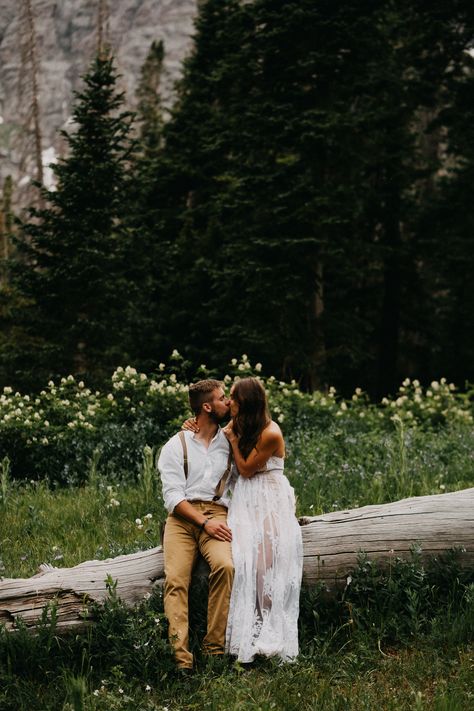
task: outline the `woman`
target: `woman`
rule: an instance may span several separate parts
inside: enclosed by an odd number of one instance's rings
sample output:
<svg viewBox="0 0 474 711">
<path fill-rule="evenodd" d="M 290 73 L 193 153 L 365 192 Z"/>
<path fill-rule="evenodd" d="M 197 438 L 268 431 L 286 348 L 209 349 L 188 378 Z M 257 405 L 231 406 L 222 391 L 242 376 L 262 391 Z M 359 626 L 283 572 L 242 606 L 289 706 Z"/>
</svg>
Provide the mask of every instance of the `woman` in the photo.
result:
<svg viewBox="0 0 474 711">
<path fill-rule="evenodd" d="M 285 451 L 284 440 L 278 424 L 272 421 L 268 409 L 265 391 L 259 380 L 248 377 L 235 382 L 230 391 L 230 412 L 232 418 L 224 431 L 232 447 L 235 463 L 239 473 L 229 509 L 228 524 L 233 532 L 232 549 L 235 571 L 226 635 L 226 651 L 244 663 L 251 662 L 256 655 L 278 656 L 287 662 L 298 655 L 298 635 L 297 626 L 302 568 L 302 546 L 301 531 L 295 516 L 294 492 L 283 472 Z"/>
</svg>

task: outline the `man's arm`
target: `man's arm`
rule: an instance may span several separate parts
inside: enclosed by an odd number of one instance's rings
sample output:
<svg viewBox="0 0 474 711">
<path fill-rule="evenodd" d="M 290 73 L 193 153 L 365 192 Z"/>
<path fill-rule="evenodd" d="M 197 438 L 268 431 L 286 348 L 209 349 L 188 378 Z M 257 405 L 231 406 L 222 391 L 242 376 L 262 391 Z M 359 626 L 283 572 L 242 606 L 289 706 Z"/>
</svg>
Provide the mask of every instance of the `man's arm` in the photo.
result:
<svg viewBox="0 0 474 711">
<path fill-rule="evenodd" d="M 207 534 L 216 539 L 224 541 L 232 541 L 232 535 L 231 530 L 225 522 L 206 517 L 198 511 L 187 501 L 183 499 L 175 508 L 173 512 L 193 523 L 198 527 L 206 531 Z"/>
</svg>

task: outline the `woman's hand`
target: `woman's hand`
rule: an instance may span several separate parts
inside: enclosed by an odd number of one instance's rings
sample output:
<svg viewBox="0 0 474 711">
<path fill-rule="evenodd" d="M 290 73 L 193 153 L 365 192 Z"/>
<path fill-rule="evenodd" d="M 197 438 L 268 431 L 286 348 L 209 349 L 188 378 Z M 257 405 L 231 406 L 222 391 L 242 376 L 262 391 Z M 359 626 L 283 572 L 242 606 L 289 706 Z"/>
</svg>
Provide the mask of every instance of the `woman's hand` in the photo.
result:
<svg viewBox="0 0 474 711">
<path fill-rule="evenodd" d="M 233 429 L 233 420 L 229 420 L 231 421 L 223 428 L 223 432 L 227 438 L 229 442 L 233 442 L 237 440 L 238 438 Z"/>
<path fill-rule="evenodd" d="M 199 432 L 199 427 L 198 427 L 196 418 L 188 418 L 183 424 L 181 429 L 184 430 L 190 431 L 195 433 Z"/>
</svg>

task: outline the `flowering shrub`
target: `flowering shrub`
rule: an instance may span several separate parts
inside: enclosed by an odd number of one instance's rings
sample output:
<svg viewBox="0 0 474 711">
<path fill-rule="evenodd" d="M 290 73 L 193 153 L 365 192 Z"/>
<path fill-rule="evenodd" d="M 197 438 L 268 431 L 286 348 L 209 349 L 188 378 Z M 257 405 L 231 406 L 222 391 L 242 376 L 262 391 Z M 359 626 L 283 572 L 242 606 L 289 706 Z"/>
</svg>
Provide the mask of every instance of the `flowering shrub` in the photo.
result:
<svg viewBox="0 0 474 711">
<path fill-rule="evenodd" d="M 0 397 L 0 457 L 9 456 L 13 478 L 46 478 L 57 483 L 78 483 L 88 477 L 92 466 L 110 478 L 135 478 L 140 470 L 144 446 L 158 447 L 179 428 L 183 420 L 190 415 L 187 396 L 188 386 L 184 381 L 185 364 L 179 353 L 174 351 L 169 365 L 160 364 L 157 375 L 140 374 L 134 367 L 119 368 L 113 373 L 109 391 L 93 391 L 70 375 L 56 383 L 52 381 L 37 395 L 23 395 L 6 386 Z M 418 381 L 406 379 L 393 399 L 384 398 L 378 406 L 370 402 L 368 396 L 358 387 L 350 399 L 341 399 L 333 386 L 324 392 L 303 393 L 295 381 L 286 382 L 261 375 L 262 364 L 252 365 L 244 354 L 240 360 L 233 359 L 223 381 L 228 387 L 237 378 L 252 375 L 261 379 L 267 391 L 272 416 L 287 433 L 299 428 L 321 429 L 337 422 L 344 428 L 391 429 L 400 422 L 410 426 L 438 426 L 451 421 L 471 425 L 473 421 L 472 406 L 469 393 L 460 393 L 443 378 L 423 389 Z M 196 374 L 197 379 L 212 375 L 203 364 Z"/>
</svg>

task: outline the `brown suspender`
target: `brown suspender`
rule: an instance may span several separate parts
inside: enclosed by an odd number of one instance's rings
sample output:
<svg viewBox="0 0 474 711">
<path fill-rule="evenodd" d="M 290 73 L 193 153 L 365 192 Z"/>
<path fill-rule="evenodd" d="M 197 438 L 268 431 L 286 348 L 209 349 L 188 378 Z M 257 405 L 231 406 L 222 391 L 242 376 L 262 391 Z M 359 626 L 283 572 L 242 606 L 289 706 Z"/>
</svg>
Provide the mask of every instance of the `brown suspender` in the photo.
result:
<svg viewBox="0 0 474 711">
<path fill-rule="evenodd" d="M 215 490 L 215 494 L 212 500 L 215 501 L 219 500 L 222 496 L 224 491 L 226 481 L 230 472 L 232 464 L 232 448 L 229 442 L 229 450 L 226 470 L 224 472 Z M 183 453 L 183 465 L 186 480 L 188 477 L 188 456 L 185 435 L 184 431 L 180 431 L 178 434 L 182 445 Z"/>
<path fill-rule="evenodd" d="M 185 478 L 186 480 L 188 477 L 188 458 L 186 441 L 184 431 L 180 431 L 178 434 L 181 441 L 183 452 L 183 463 Z"/>
</svg>

